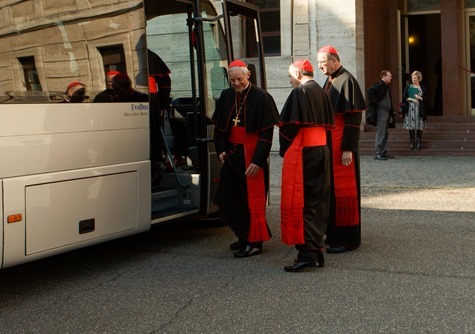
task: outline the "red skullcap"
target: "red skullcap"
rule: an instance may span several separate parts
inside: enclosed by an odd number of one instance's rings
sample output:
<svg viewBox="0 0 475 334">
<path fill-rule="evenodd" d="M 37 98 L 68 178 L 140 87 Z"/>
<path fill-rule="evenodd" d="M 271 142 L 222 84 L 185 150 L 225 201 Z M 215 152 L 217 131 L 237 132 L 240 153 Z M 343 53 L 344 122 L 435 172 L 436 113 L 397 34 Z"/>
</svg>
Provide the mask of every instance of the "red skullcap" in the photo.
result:
<svg viewBox="0 0 475 334">
<path fill-rule="evenodd" d="M 111 70 L 107 72 L 106 75 L 109 76 L 114 76 L 120 73 L 122 72 L 120 72 L 115 70 Z"/>
<path fill-rule="evenodd" d="M 323 47 L 317 52 L 320 53 L 325 53 L 334 54 L 338 55 L 338 51 L 334 47 L 330 45 L 327 45 Z"/>
<path fill-rule="evenodd" d="M 304 72 L 313 72 L 314 70 L 312 64 L 307 60 L 309 59 L 305 59 L 303 60 L 298 60 L 293 63 L 293 65 L 301 71 Z"/>
<path fill-rule="evenodd" d="M 229 68 L 236 67 L 243 67 L 247 68 L 247 66 L 243 61 L 239 60 L 235 60 L 229 64 Z"/>
<path fill-rule="evenodd" d="M 75 86 L 80 85 L 84 86 L 84 84 L 80 82 L 79 82 L 75 81 L 77 82 L 72 82 L 67 86 L 67 90 L 68 90 L 74 87 Z"/>
</svg>

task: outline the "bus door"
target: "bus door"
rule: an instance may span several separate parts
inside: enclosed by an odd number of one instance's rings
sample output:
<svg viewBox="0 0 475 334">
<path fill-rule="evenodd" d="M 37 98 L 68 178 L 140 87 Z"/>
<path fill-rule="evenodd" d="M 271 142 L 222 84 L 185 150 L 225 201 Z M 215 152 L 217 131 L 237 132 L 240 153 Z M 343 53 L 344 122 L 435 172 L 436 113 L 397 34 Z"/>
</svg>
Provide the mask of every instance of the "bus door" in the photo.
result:
<svg viewBox="0 0 475 334">
<path fill-rule="evenodd" d="M 226 75 L 226 70 L 228 55 L 222 26 L 215 8 L 209 0 L 179 1 L 174 0 L 146 1 L 145 6 L 147 21 L 147 48 L 154 58 L 159 57 L 169 73 L 171 83 L 166 107 L 162 105 L 159 111 L 155 110 L 151 98 L 151 113 L 158 112 L 164 113 L 159 127 L 151 124 L 151 138 L 158 138 L 163 159 L 157 162 L 152 159 L 152 221 L 156 223 L 197 213 L 207 215 L 217 210 L 211 203 L 217 186 L 220 165 L 212 142 L 212 132 L 211 117 L 214 111 L 215 104 L 222 90 L 229 87 Z M 149 60 L 149 73 L 153 67 Z"/>
<path fill-rule="evenodd" d="M 235 54 L 248 63 L 252 73 L 253 83 L 265 89 L 266 85 L 263 55 L 263 49 L 260 40 L 261 33 L 258 7 L 241 1 L 233 0 L 226 0 L 222 1 L 221 15 L 216 16 L 213 8 L 206 2 L 202 0 L 197 2 L 195 15 L 192 20 L 194 24 L 192 34 L 197 60 L 196 65 L 199 96 L 203 97 L 200 101 L 198 111 L 205 117 L 194 117 L 198 124 L 194 127 L 200 129 L 199 133 L 204 135 L 195 137 L 195 141 L 199 145 L 200 160 L 203 165 L 202 171 L 201 198 L 201 212 L 208 215 L 217 212 L 217 207 L 212 204 L 218 185 L 221 166 L 212 141 L 214 125 L 210 121 L 222 90 L 229 88 L 227 73 L 228 64 L 234 60 Z M 238 38 L 233 40 L 234 35 L 239 36 L 243 27 L 252 32 L 250 38 Z M 243 54 L 243 50 L 248 50 L 248 54 Z"/>
</svg>

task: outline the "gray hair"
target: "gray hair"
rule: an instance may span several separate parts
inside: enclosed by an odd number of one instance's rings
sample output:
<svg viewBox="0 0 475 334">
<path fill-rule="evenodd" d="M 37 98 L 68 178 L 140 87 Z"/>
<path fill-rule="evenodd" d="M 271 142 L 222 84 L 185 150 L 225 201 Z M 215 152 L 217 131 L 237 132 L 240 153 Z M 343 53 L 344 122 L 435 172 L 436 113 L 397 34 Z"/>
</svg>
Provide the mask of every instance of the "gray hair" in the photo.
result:
<svg viewBox="0 0 475 334">
<path fill-rule="evenodd" d="M 235 66 L 233 67 L 228 68 L 228 73 L 229 73 L 235 70 L 240 70 L 245 74 L 249 74 L 250 72 L 250 70 L 246 67 Z"/>
</svg>

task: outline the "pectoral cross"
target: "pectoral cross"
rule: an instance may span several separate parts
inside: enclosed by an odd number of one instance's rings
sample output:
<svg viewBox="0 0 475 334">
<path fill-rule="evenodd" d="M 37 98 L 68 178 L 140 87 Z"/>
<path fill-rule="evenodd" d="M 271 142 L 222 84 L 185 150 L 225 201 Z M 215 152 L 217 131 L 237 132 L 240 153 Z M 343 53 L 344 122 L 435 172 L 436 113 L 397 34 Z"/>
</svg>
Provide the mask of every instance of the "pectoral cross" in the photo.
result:
<svg viewBox="0 0 475 334">
<path fill-rule="evenodd" d="M 240 115 L 235 115 L 237 116 L 233 119 L 231 120 L 234 122 L 234 126 L 237 126 L 240 122 L 239 118 L 237 117 Z"/>
</svg>

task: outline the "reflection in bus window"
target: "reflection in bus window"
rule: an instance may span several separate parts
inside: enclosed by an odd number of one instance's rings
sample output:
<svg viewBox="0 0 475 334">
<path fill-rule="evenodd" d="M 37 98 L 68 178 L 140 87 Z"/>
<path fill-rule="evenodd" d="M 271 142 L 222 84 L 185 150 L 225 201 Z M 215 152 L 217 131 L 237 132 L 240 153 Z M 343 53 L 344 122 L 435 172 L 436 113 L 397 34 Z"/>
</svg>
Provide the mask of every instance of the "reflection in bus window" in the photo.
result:
<svg viewBox="0 0 475 334">
<path fill-rule="evenodd" d="M 139 43 L 140 36 L 144 35 L 143 0 L 131 0 L 112 3 L 97 1 L 88 2 L 88 7 L 78 7 L 75 1 L 68 5 L 51 7 L 50 2 L 35 2 L 35 11 L 29 12 L 16 9 L 17 2 L 3 2 L 0 9 L 5 15 L 3 22 L 9 24 L 0 24 L 0 44 L 6 46 L 0 52 L 0 103 L 56 103 L 66 99 L 65 88 L 72 82 L 82 82 L 87 88 L 87 92 L 92 99 L 106 88 L 105 76 L 108 71 L 115 70 L 128 74 L 132 81 L 133 87 L 140 91 L 147 91 L 147 83 L 137 80 L 146 76 L 146 47 Z M 91 102 L 88 97 L 83 102 Z"/>
<path fill-rule="evenodd" d="M 117 46 L 99 47 L 98 49 L 102 57 L 104 68 L 105 73 L 113 70 L 119 72 L 126 73 L 127 71 L 125 60 L 123 45 L 115 45 Z"/>
<path fill-rule="evenodd" d="M 35 64 L 35 60 L 34 57 L 20 57 L 22 58 L 18 58 L 18 60 L 21 64 L 23 68 L 25 82 L 26 90 L 29 91 L 42 91 L 42 89 L 41 85 L 39 81 L 38 75 Z"/>
<path fill-rule="evenodd" d="M 138 91 L 133 88 L 131 80 L 128 75 L 123 73 L 119 73 L 112 78 L 112 88 L 114 92 L 113 102 L 148 102 L 148 94 L 143 93 Z"/>
<path fill-rule="evenodd" d="M 64 100 L 61 102 L 66 103 L 79 103 L 83 102 L 85 98 L 86 98 L 85 93 L 86 88 L 84 84 L 80 82 L 71 82 L 68 86 L 66 90 L 66 96 Z"/>
<path fill-rule="evenodd" d="M 111 70 L 111 71 L 106 72 L 105 81 L 106 79 L 106 86 L 105 90 L 101 92 L 96 95 L 93 101 L 95 103 L 113 102 L 114 98 L 114 91 L 112 88 L 112 80 L 114 76 L 120 73 L 120 72 L 115 70 Z"/>
<path fill-rule="evenodd" d="M 187 23 L 187 17 L 186 13 L 173 14 L 158 16 L 147 21 L 147 43 L 149 48 L 163 59 L 170 69 L 173 83 L 171 93 L 171 98 L 174 99 L 192 98 L 192 80 L 190 74 L 190 61 L 193 53 L 195 64 L 194 68 L 197 68 L 197 57 L 195 48 L 190 50 L 190 43 Z M 226 74 L 227 59 L 226 46 L 221 25 L 219 21 L 213 22 L 203 22 L 203 28 L 205 47 L 206 70 L 204 74 L 206 79 L 207 97 L 207 116 L 210 117 L 214 110 L 216 102 L 222 90 L 229 87 Z M 216 13 L 213 7 L 208 4 L 203 3 L 201 9 L 203 17 L 215 17 Z M 198 72 L 194 74 L 198 77 Z"/>
</svg>

